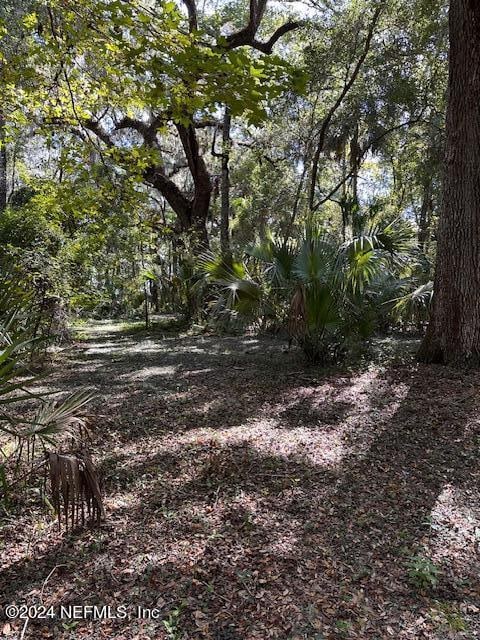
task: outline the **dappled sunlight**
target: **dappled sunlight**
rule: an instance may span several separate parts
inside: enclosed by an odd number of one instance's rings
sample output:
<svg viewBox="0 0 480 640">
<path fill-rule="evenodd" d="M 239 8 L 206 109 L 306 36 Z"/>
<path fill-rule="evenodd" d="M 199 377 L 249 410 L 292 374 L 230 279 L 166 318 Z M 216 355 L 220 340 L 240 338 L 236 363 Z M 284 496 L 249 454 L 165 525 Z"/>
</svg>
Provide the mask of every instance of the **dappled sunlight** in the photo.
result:
<svg viewBox="0 0 480 640">
<path fill-rule="evenodd" d="M 281 558 L 285 558 L 289 559 L 298 555 L 299 551 L 298 552 L 299 535 L 295 533 L 295 530 L 291 528 L 291 523 L 289 523 L 288 528 L 282 527 L 282 532 L 278 535 L 272 535 L 272 539 L 264 545 L 265 553 Z"/>
<path fill-rule="evenodd" d="M 469 565 L 480 550 L 480 497 L 478 491 L 447 484 L 442 490 L 426 522 L 429 531 L 427 545 L 434 560 L 442 563 L 450 570 L 454 571 L 457 564 Z"/>
<path fill-rule="evenodd" d="M 187 431 L 176 438 L 176 450 L 184 444 L 194 445 L 213 438 L 220 444 L 232 444 L 247 443 L 261 454 L 282 456 L 287 459 L 293 455 L 320 467 L 336 467 L 347 456 L 365 454 L 374 438 L 378 436 L 388 420 L 392 418 L 410 388 L 403 381 L 393 386 L 378 380 L 378 371 L 370 370 L 352 378 L 339 378 L 315 385 L 293 386 L 280 394 L 280 399 L 268 397 L 261 405 L 256 406 L 247 386 L 236 390 L 238 395 L 225 398 L 223 394 L 203 395 L 203 388 L 211 384 L 208 377 L 215 372 L 211 367 L 179 371 L 176 365 L 140 367 L 132 372 L 121 374 L 121 378 L 135 383 L 157 376 L 168 379 L 169 387 L 162 390 L 169 407 L 177 405 L 188 409 L 190 419 Z M 155 436 L 148 445 L 158 450 L 166 446 L 171 451 L 172 443 L 170 436 Z M 246 414 L 241 424 L 231 423 L 233 418 L 249 407 L 252 402 L 252 415 Z M 157 421 L 170 415 L 170 407 L 165 415 L 158 409 Z M 182 391 L 182 380 L 189 381 L 189 388 Z M 201 418 L 202 424 L 195 424 Z"/>
<path fill-rule="evenodd" d="M 195 370 L 187 371 L 183 373 L 183 377 L 186 378 L 193 376 L 202 376 L 203 374 L 207 374 L 211 373 L 215 370 L 211 368 L 202 368 L 204 369 L 199 369 Z"/>
<path fill-rule="evenodd" d="M 122 511 L 130 509 L 138 504 L 139 499 L 139 495 L 134 491 L 122 491 L 115 495 L 109 495 L 105 502 L 106 503 L 106 507 L 112 515 L 117 511 Z"/>
<path fill-rule="evenodd" d="M 89 335 L 105 335 L 121 333 L 125 332 L 125 326 L 123 323 L 110 320 L 97 320 L 94 322 L 89 322 L 79 326 L 79 330 L 87 329 Z"/>
<path fill-rule="evenodd" d="M 124 353 L 126 347 L 122 342 L 106 341 L 104 342 L 90 342 L 88 347 L 85 351 L 85 355 L 103 355 L 120 353 Z"/>
<path fill-rule="evenodd" d="M 151 340 L 144 340 L 142 342 L 125 347 L 125 354 L 141 354 L 156 353 L 161 352 L 162 349 L 159 342 Z"/>
<path fill-rule="evenodd" d="M 84 372 L 90 372 L 98 370 L 106 366 L 102 358 L 97 361 L 73 360 L 70 361 L 70 365 L 76 369 L 79 373 Z"/>
<path fill-rule="evenodd" d="M 72 539 L 59 532 L 50 514 L 33 542 L 37 561 L 31 562 L 31 541 L 16 544 L 16 555 L 1 560 L 6 582 L 17 576 L 21 590 L 12 583 L 5 592 L 18 598 L 38 587 L 54 566 L 65 563 L 49 593 L 51 601 L 58 602 L 74 589 L 82 598 L 93 595 L 106 602 L 130 598 L 132 593 L 166 607 L 166 614 L 180 602 L 189 602 L 181 621 L 209 637 L 212 618 L 229 628 L 230 621 L 248 619 L 253 637 L 264 640 L 273 624 L 289 628 L 335 629 L 337 620 L 354 620 L 359 639 L 371 623 L 391 638 L 388 628 L 400 621 L 406 639 L 417 640 L 427 621 L 445 620 L 426 597 L 423 603 L 414 598 L 408 575 L 408 558 L 421 552 L 442 568 L 441 587 L 470 598 L 478 583 L 475 538 L 480 515 L 475 500 L 478 469 L 477 377 L 468 385 L 446 370 L 370 367 L 357 373 L 300 367 L 297 359 L 283 354 L 281 341 L 201 337 L 144 339 L 141 335 L 118 344 L 107 335 L 106 351 L 89 352 L 89 346 L 106 344 L 96 337 L 85 345 L 82 358 L 66 355 L 62 376 L 53 377 L 52 385 L 64 392 L 82 383 L 98 389 L 98 396 L 89 412 L 95 457 L 103 483 L 108 518 L 102 529 L 76 533 Z M 137 628 L 122 625 L 116 635 L 137 633 Z M 235 594 L 235 607 L 230 606 L 232 589 Z"/>
<path fill-rule="evenodd" d="M 156 377 L 171 376 L 175 375 L 177 368 L 176 366 L 152 366 L 150 367 L 145 367 L 140 370 L 129 373 L 123 374 L 120 377 L 126 380 L 135 381 L 142 381 L 152 377 Z"/>
<path fill-rule="evenodd" d="M 341 433 L 323 433 L 319 430 L 303 428 L 293 428 L 287 432 L 279 427 L 276 420 L 263 419 L 258 421 L 253 420 L 244 425 L 230 428 L 220 432 L 214 429 L 205 429 L 191 430 L 186 434 L 178 437 L 178 443 L 193 444 L 212 439 L 222 445 L 235 444 L 247 444 L 261 454 L 281 456 L 286 459 L 292 456 L 299 456 L 318 466 L 334 466 L 339 463 L 346 452 Z"/>
</svg>

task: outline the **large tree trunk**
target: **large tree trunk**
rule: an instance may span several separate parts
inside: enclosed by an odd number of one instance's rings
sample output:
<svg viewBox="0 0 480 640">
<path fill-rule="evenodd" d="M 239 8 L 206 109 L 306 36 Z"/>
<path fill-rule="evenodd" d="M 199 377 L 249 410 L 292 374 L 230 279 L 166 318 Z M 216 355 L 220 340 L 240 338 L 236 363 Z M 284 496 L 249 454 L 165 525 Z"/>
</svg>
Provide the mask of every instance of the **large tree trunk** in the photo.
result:
<svg viewBox="0 0 480 640">
<path fill-rule="evenodd" d="M 480 2 L 476 0 L 450 0 L 450 27 L 449 98 L 447 111 L 443 203 L 438 232 L 437 262 L 434 289 L 435 293 L 433 314 L 419 355 L 424 361 L 460 364 L 479 361 L 480 351 L 480 73 Z"/>
</svg>

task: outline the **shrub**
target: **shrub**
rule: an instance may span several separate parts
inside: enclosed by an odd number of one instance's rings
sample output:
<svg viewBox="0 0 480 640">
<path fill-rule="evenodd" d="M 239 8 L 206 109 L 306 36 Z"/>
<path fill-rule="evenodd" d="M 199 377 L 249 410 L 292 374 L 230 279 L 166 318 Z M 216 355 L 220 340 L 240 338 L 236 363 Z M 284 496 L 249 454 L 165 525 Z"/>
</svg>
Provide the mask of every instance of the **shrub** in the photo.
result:
<svg viewBox="0 0 480 640">
<path fill-rule="evenodd" d="M 279 243 L 272 239 L 247 249 L 247 254 L 262 267 L 253 277 L 244 263 L 232 261 L 228 266 L 222 259 L 209 254 L 202 257 L 199 264 L 205 276 L 217 289 L 215 313 L 227 311 L 251 323 L 256 318 L 266 318 L 272 311 L 287 319 L 290 338 L 299 344 L 309 361 L 324 363 L 336 361 L 355 344 L 365 339 L 374 332 L 379 307 L 382 303 L 377 286 L 379 275 L 395 269 L 395 255 L 403 250 L 407 241 L 404 227 L 397 230 L 393 223 L 380 228 L 376 227 L 343 243 L 321 230 L 307 229 L 304 239 L 298 242 L 289 240 Z"/>
</svg>

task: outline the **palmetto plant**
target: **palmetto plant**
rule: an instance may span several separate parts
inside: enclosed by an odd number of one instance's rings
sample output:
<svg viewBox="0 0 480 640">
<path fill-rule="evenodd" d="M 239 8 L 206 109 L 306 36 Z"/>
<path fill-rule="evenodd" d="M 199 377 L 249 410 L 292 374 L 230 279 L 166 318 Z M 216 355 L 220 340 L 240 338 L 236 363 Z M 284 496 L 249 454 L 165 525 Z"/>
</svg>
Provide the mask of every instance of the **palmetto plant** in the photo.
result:
<svg viewBox="0 0 480 640">
<path fill-rule="evenodd" d="M 429 318 L 433 299 L 433 287 L 432 274 L 433 266 L 429 260 L 418 247 L 414 247 L 408 252 L 400 253 L 395 256 L 396 263 L 393 271 L 383 271 L 376 279 L 377 297 L 382 309 L 380 314 L 385 322 L 407 331 L 423 331 Z"/>
<path fill-rule="evenodd" d="M 218 287 L 221 293 L 216 301 L 220 307 L 250 319 L 272 307 L 272 301 L 281 300 L 287 312 L 289 334 L 301 347 L 309 360 L 319 362 L 335 361 L 351 342 L 368 336 L 374 328 L 376 302 L 378 295 L 377 281 L 381 275 L 394 272 L 408 248 L 412 232 L 404 225 L 393 222 L 382 226 L 372 225 L 362 233 L 342 242 L 320 229 L 308 228 L 303 239 L 297 242 L 290 240 L 279 242 L 271 239 L 247 249 L 247 255 L 262 267 L 256 270 L 256 276 L 252 277 L 244 264 L 239 262 L 225 265 L 222 260 L 211 255 L 202 257 L 200 265 L 206 277 Z"/>
<path fill-rule="evenodd" d="M 55 445 L 57 436 L 64 435 L 74 442 L 84 439 L 88 431 L 85 419 L 78 417 L 78 412 L 92 400 L 94 394 L 87 390 L 81 390 L 60 401 L 56 400 L 47 400 L 36 395 L 35 397 L 39 400 L 39 406 L 33 416 L 29 419 L 25 418 L 11 420 L 15 427 L 2 429 L 20 440 L 29 440 L 33 445 L 37 442 L 44 448 L 48 445 Z"/>
<path fill-rule="evenodd" d="M 340 243 L 334 238 L 322 232 L 308 234 L 301 244 L 294 265 L 295 291 L 290 305 L 289 332 L 301 346 L 309 360 L 324 362 L 338 359 L 348 346 L 360 339 L 368 337 L 374 329 L 376 293 L 374 283 L 379 273 L 391 268 L 394 255 L 380 234 L 357 236 L 348 241 Z"/>
<path fill-rule="evenodd" d="M 433 300 L 433 280 L 420 284 L 412 278 L 404 283 L 400 296 L 393 300 L 394 304 L 393 309 L 394 314 L 405 323 L 409 322 L 416 325 L 420 328 L 428 320 Z"/>
<path fill-rule="evenodd" d="M 263 282 L 251 275 L 243 262 L 232 260 L 227 261 L 221 256 L 217 256 L 210 252 L 200 255 L 197 261 L 197 268 L 207 281 L 214 286 L 215 291 L 209 303 L 211 314 L 218 318 L 226 317 L 231 318 L 240 317 L 249 322 L 253 322 L 266 313 L 266 289 Z"/>
<path fill-rule="evenodd" d="M 23 479 L 29 476 L 41 464 L 49 464 L 55 505 L 55 487 L 61 487 L 69 508 L 71 501 L 81 499 L 81 495 L 69 489 L 76 477 L 80 478 L 81 465 L 88 467 L 88 479 L 94 474 L 91 463 L 77 458 L 77 473 L 66 475 L 62 457 L 53 457 L 51 447 L 56 445 L 59 438 L 77 442 L 85 437 L 86 421 L 78 416 L 78 412 L 88 404 L 94 395 L 89 391 L 81 390 L 60 401 L 52 399 L 47 395 L 32 391 L 32 383 L 37 380 L 29 373 L 28 362 L 32 347 L 40 338 L 32 338 L 32 328 L 35 324 L 35 318 L 29 311 L 29 298 L 22 287 L 16 285 L 14 277 L 4 271 L 0 277 L 0 491 L 6 496 L 9 486 L 9 470 L 14 483 L 18 475 Z M 104 513 L 96 493 L 89 492 L 90 482 L 84 483 L 84 494 L 93 506 L 95 514 Z M 25 409 L 28 402 L 35 401 L 37 409 Z M 73 472 L 74 464 L 69 461 L 69 469 Z"/>
</svg>

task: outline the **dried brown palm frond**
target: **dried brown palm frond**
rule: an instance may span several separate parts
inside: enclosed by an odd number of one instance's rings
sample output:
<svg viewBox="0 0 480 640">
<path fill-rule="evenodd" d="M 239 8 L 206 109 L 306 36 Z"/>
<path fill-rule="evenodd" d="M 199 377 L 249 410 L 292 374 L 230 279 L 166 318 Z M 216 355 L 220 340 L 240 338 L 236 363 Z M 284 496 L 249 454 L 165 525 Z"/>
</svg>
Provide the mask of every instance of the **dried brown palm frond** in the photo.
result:
<svg viewBox="0 0 480 640">
<path fill-rule="evenodd" d="M 105 514 L 98 477 L 93 463 L 88 453 L 84 451 L 63 454 L 51 452 L 48 454 L 49 470 L 53 505 L 58 515 L 59 526 L 63 517 L 67 531 L 70 523 L 71 528 L 80 524 L 84 525 L 87 517 L 91 522 L 99 523 L 105 518 Z"/>
<path fill-rule="evenodd" d="M 306 315 L 305 292 L 303 286 L 298 286 L 295 291 L 290 303 L 288 319 L 288 332 L 290 340 L 294 339 L 299 340 L 305 336 L 307 329 Z"/>
</svg>

